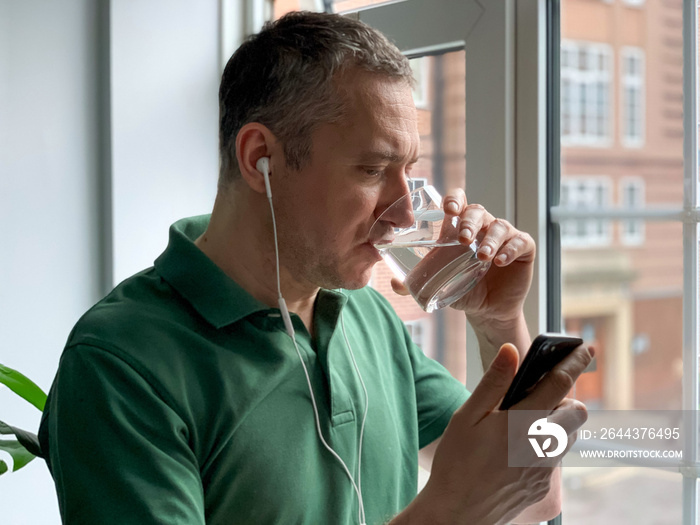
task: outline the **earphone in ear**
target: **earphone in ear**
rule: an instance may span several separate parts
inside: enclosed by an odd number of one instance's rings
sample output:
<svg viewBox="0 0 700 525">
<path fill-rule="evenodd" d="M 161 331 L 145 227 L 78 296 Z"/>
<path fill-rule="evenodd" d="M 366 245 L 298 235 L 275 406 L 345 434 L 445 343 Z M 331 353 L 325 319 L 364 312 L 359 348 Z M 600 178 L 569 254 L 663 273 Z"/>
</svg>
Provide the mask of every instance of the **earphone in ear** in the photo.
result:
<svg viewBox="0 0 700 525">
<path fill-rule="evenodd" d="M 271 193 L 271 189 L 269 179 L 269 157 L 261 157 L 256 164 L 256 168 L 259 172 L 263 174 L 266 190 L 267 196 L 270 200 L 272 198 Z"/>
</svg>

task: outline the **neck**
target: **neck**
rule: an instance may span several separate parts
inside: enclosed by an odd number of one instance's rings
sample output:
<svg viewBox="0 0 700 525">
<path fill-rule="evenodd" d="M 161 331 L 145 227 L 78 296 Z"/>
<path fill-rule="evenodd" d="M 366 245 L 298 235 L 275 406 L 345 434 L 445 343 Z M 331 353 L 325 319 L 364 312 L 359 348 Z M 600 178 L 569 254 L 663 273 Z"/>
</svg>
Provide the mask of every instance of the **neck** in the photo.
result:
<svg viewBox="0 0 700 525">
<path fill-rule="evenodd" d="M 278 307 L 278 298 L 275 247 L 268 199 L 241 184 L 232 189 L 220 191 L 217 196 L 208 228 L 194 243 L 227 275 L 256 299 L 271 307 Z M 299 282 L 280 261 L 280 289 L 290 311 L 298 314 L 311 334 L 313 326 L 313 307 L 319 288 L 309 283 Z"/>
</svg>

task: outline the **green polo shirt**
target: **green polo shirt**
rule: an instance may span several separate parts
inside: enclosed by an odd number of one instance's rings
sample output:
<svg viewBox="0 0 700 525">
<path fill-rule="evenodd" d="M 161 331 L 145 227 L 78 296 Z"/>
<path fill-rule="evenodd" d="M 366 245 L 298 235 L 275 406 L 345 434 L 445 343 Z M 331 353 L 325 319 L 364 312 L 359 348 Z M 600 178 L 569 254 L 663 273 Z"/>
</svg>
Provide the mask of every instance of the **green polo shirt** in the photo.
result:
<svg viewBox="0 0 700 525">
<path fill-rule="evenodd" d="M 319 441 L 304 371 L 278 311 L 257 301 L 220 270 L 192 243 L 205 229 L 210 216 L 180 220 L 171 227 L 169 244 L 154 266 L 124 281 L 83 316 L 69 336 L 41 423 L 40 436 L 57 489 L 63 521 L 70 524 L 315 524 L 352 524 L 358 521 L 358 500 L 341 466 Z M 368 391 L 369 404 L 361 458 L 361 483 L 368 525 L 385 522 L 407 505 L 416 494 L 418 449 L 440 436 L 454 411 L 468 398 L 467 390 L 440 365 L 421 354 L 388 302 L 370 287 L 354 291 L 320 291 L 315 304 L 313 340 L 298 316 L 292 314 L 298 345 L 310 374 L 324 436 L 357 478 L 360 425 L 364 411 L 364 395 L 342 332 L 341 319 Z"/>
</svg>

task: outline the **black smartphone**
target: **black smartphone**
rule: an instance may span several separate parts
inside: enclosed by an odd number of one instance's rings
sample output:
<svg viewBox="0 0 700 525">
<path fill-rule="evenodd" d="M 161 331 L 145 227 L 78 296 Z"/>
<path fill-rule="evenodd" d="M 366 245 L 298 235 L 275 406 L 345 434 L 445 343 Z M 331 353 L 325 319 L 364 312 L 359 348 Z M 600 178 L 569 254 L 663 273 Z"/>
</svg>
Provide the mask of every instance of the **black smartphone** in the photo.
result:
<svg viewBox="0 0 700 525">
<path fill-rule="evenodd" d="M 532 389 L 548 371 L 561 361 L 583 342 L 582 338 L 572 337 L 557 333 L 544 333 L 535 338 L 515 376 L 500 406 L 500 410 L 506 410 L 526 397 Z"/>
</svg>

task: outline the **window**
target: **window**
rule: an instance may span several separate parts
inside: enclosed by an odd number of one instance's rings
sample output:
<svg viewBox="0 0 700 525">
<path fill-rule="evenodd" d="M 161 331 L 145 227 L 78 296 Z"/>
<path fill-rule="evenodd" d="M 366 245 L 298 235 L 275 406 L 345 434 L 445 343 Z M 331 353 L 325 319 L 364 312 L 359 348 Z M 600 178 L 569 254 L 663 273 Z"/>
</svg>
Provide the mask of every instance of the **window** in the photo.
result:
<svg viewBox="0 0 700 525">
<path fill-rule="evenodd" d="M 411 320 L 405 320 L 404 323 L 410 335 L 413 342 L 419 347 L 420 347 L 424 354 L 435 359 L 434 350 L 431 344 L 432 340 L 430 333 L 430 318 L 426 317 L 417 319 Z"/>
<path fill-rule="evenodd" d="M 645 196 L 644 193 L 644 179 L 640 178 L 626 178 L 620 181 L 620 203 L 622 208 L 626 210 L 640 209 L 644 207 Z M 623 244 L 630 245 L 641 245 L 644 241 L 644 221 L 640 220 L 627 220 L 621 222 L 621 240 Z"/>
<path fill-rule="evenodd" d="M 606 145 L 610 136 L 611 101 L 609 96 L 611 83 L 610 64 L 611 60 L 609 46 L 602 44 L 575 42 L 563 42 L 561 49 L 561 142 L 572 145 Z"/>
<path fill-rule="evenodd" d="M 417 177 L 415 178 L 409 178 L 408 183 L 409 191 L 413 191 L 418 189 L 428 184 L 428 178 Z"/>
<path fill-rule="evenodd" d="M 424 109 L 428 109 L 428 100 L 429 61 L 429 57 L 417 57 L 410 61 L 415 80 L 415 85 L 413 89 L 414 101 L 417 108 Z"/>
<path fill-rule="evenodd" d="M 622 80 L 621 84 L 622 94 L 622 140 L 624 145 L 640 147 L 644 141 L 644 53 L 641 49 L 628 47 L 621 51 Z"/>
<path fill-rule="evenodd" d="M 548 329 L 579 333 L 596 348 L 595 369 L 577 380 L 576 397 L 593 409 L 622 410 L 696 410 L 698 406 L 698 297 L 698 233 L 697 92 L 697 1 L 651 2 L 626 0 L 607 3 L 578 0 L 561 0 L 561 12 L 551 8 L 550 90 L 561 89 L 559 107 L 552 103 L 547 113 L 562 125 L 550 135 L 550 210 L 548 271 L 556 272 L 548 282 Z M 596 523 L 698 523 L 698 485 L 695 473 L 631 467 L 621 463 L 614 467 L 577 472 L 563 469 L 564 511 L 560 524 L 573 525 Z M 582 73 L 580 50 L 595 41 L 609 50 L 608 59 L 619 57 L 618 75 L 605 76 L 611 93 L 618 97 L 619 114 L 608 106 L 608 118 L 619 125 L 619 141 L 596 142 L 597 149 L 578 146 L 592 144 L 593 138 L 582 137 L 580 121 L 585 111 L 575 105 L 584 98 L 577 90 Z M 572 240 L 599 240 L 586 237 L 592 225 L 608 224 L 607 242 L 577 251 Z M 604 200 L 594 197 L 603 176 L 610 182 Z M 698 435 L 690 435 L 684 454 L 697 452 Z"/>
<path fill-rule="evenodd" d="M 697 1 L 583 0 L 493 2 L 430 0 L 404 0 L 360 17 L 384 31 L 411 57 L 465 46 L 468 52 L 442 71 L 433 62 L 430 77 L 439 80 L 466 64 L 466 87 L 458 90 L 464 101 L 463 135 L 439 134 L 446 128 L 430 126 L 445 155 L 425 160 L 435 174 L 451 162 L 460 165 L 470 199 L 530 232 L 539 244 L 538 268 L 525 312 L 532 331 L 567 330 L 597 344 L 596 369 L 581 377 L 576 394 L 593 408 L 698 407 L 698 365 L 698 172 L 695 73 Z M 692 473 L 625 468 L 564 471 L 564 518 L 557 523 L 580 525 L 592 523 L 698 523 L 697 480 Z M 464 337 L 452 324 L 438 325 L 437 317 L 432 337 Z M 442 112 L 431 109 L 430 115 L 453 119 L 456 109 Z M 443 93 L 430 81 L 431 104 Z M 450 151 L 453 142 L 467 145 L 466 153 Z M 545 146 L 542 138 L 547 130 L 552 132 Z M 453 33 L 452 25 L 460 25 L 462 34 Z M 543 8 L 548 16 L 548 26 L 543 26 Z M 690 80 L 683 83 L 683 64 Z M 467 380 L 475 368 L 470 359 Z M 685 17 L 687 39 L 681 37 Z M 549 50 L 541 48 L 549 36 Z M 443 347 L 435 341 L 438 357 Z M 469 21 L 462 11 L 475 14 Z"/>
<path fill-rule="evenodd" d="M 561 194 L 561 206 L 580 211 L 605 208 L 610 204 L 610 182 L 609 178 L 593 177 L 578 177 L 562 179 Z M 562 246 L 584 248 L 594 246 L 603 246 L 611 243 L 611 230 L 609 221 L 598 219 L 579 219 L 564 221 L 561 226 Z"/>
</svg>

